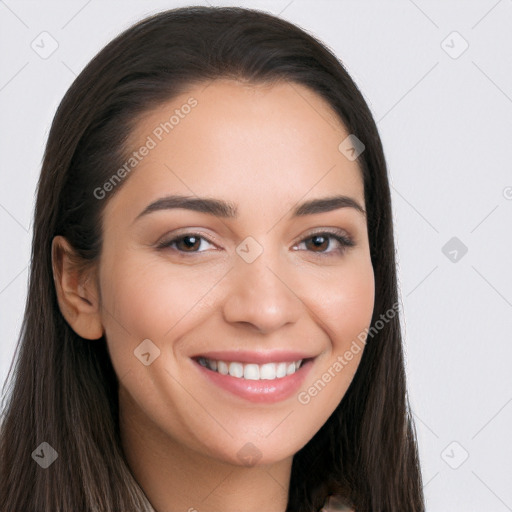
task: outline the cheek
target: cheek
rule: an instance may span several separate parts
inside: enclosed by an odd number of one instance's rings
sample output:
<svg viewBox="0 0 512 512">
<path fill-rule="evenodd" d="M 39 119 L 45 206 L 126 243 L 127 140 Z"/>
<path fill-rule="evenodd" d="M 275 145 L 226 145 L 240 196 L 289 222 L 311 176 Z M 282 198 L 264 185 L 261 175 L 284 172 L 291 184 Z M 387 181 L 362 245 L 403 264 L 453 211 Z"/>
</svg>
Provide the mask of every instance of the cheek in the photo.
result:
<svg viewBox="0 0 512 512">
<path fill-rule="evenodd" d="M 337 345 L 340 341 L 345 346 L 347 342 L 357 338 L 361 332 L 369 326 L 373 313 L 375 293 L 373 268 L 370 265 L 365 268 L 356 271 L 345 279 L 340 285 L 340 304 L 335 304 L 332 313 L 332 317 L 334 321 L 339 327 L 342 337 L 342 341 L 335 337 Z"/>
<path fill-rule="evenodd" d="M 324 351 L 317 362 L 317 366 L 301 388 L 297 396 L 297 400 L 303 414 L 310 418 L 316 418 L 309 425 L 311 437 L 322 426 L 339 404 L 350 385 L 359 365 L 364 349 L 364 337 L 361 336 L 370 325 L 373 312 L 375 291 L 373 268 L 369 259 L 337 270 L 328 280 L 323 280 L 323 290 L 309 295 L 312 300 L 310 309 L 315 315 L 315 320 L 329 338 Z"/>
<path fill-rule="evenodd" d="M 193 318 L 198 319 L 202 310 L 209 302 L 208 294 L 222 278 L 227 271 L 222 264 L 208 267 L 200 265 L 194 266 L 171 265 L 159 258 L 139 258 L 127 251 L 123 258 L 105 258 L 100 286 L 102 290 L 102 305 L 104 309 L 104 323 L 111 350 L 125 351 L 131 347 L 130 354 L 145 339 L 155 340 L 176 339 Z M 374 276 L 370 259 L 359 257 L 341 267 L 320 274 L 313 272 L 301 272 L 296 281 L 296 293 L 307 305 L 315 320 L 330 338 L 333 352 L 345 351 L 350 344 L 371 321 L 374 298 Z"/>
<path fill-rule="evenodd" d="M 374 308 L 375 288 L 373 268 L 370 259 L 361 259 L 338 269 L 326 278 L 321 280 L 322 285 L 319 289 L 319 280 L 314 280 L 309 284 L 311 305 L 319 323 L 329 336 L 334 352 L 344 351 L 357 336 L 370 324 Z"/>
<path fill-rule="evenodd" d="M 102 286 L 102 302 L 105 308 L 110 308 L 115 318 L 110 321 L 118 324 L 132 334 L 139 337 L 153 337 L 160 339 L 172 330 L 179 320 L 196 306 L 215 280 L 215 275 L 202 269 L 193 268 L 185 269 L 150 259 L 142 259 L 126 257 L 123 261 L 119 261 L 110 271 L 106 271 Z"/>
<path fill-rule="evenodd" d="M 103 320 L 113 364 L 119 374 L 135 368 L 140 369 L 134 356 L 134 350 L 146 339 L 152 340 L 159 348 L 173 339 L 178 339 L 200 315 L 208 301 L 208 293 L 221 278 L 225 272 L 223 268 L 209 269 L 199 266 L 186 266 L 172 265 L 161 258 L 142 258 L 127 251 L 122 258 L 118 256 L 110 258 L 106 255 L 100 276 L 100 284 L 102 293 Z"/>
</svg>

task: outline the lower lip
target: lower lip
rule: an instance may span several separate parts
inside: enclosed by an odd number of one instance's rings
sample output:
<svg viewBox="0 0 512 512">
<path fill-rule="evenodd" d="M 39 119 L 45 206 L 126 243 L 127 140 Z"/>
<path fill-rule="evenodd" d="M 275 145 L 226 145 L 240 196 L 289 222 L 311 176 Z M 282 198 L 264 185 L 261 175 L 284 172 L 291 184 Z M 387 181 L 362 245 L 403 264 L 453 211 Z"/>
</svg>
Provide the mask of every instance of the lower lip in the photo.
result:
<svg viewBox="0 0 512 512">
<path fill-rule="evenodd" d="M 194 364 L 207 379 L 219 387 L 237 396 L 249 401 L 259 403 L 273 403 L 285 400 L 297 392 L 310 370 L 313 362 L 313 358 L 304 363 L 295 373 L 281 378 L 270 380 L 253 380 L 224 375 L 200 365 L 197 361 L 192 360 Z"/>
</svg>

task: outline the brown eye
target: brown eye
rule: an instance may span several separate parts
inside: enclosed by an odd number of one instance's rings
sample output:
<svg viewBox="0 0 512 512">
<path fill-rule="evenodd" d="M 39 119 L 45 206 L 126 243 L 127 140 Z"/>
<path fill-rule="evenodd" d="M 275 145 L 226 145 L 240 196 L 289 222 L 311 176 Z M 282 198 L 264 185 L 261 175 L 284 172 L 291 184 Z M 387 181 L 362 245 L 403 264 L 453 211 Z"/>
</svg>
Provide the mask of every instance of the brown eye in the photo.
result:
<svg viewBox="0 0 512 512">
<path fill-rule="evenodd" d="M 329 238 L 325 236 L 321 235 L 314 235 L 314 236 L 307 239 L 306 240 L 306 246 L 315 252 L 322 252 L 326 250 L 329 246 Z M 308 246 L 307 241 L 312 241 L 312 243 Z M 316 250 L 318 249 L 319 251 Z"/>
<path fill-rule="evenodd" d="M 203 249 L 208 249 L 208 244 L 213 245 L 209 240 L 197 233 L 187 233 L 189 234 L 182 235 L 169 240 L 165 240 L 157 244 L 157 249 L 169 249 L 179 253 L 199 254 L 206 251 Z M 200 247 L 204 250 L 199 250 Z"/>
<path fill-rule="evenodd" d="M 199 248 L 201 242 L 201 238 L 193 235 L 187 235 L 182 237 L 175 240 L 178 250 L 183 250 L 186 252 L 195 252 L 195 249 Z"/>
<path fill-rule="evenodd" d="M 305 245 L 308 252 L 312 252 L 322 256 L 340 255 L 347 249 L 355 245 L 354 241 L 349 237 L 341 233 L 320 232 L 304 239 L 301 243 Z"/>
</svg>

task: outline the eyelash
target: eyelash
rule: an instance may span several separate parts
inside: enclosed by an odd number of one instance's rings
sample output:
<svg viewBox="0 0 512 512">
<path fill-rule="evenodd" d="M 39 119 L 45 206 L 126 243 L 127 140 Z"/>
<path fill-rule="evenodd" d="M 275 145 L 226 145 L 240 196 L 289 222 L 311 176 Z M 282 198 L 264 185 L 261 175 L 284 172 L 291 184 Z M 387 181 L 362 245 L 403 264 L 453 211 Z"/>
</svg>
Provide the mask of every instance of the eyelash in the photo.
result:
<svg viewBox="0 0 512 512">
<path fill-rule="evenodd" d="M 337 241 L 340 246 L 339 248 L 329 252 L 323 252 L 307 251 L 320 257 L 329 257 L 335 254 L 341 255 L 344 254 L 347 249 L 354 246 L 355 244 L 351 237 L 345 235 L 340 232 L 322 231 L 312 233 L 308 236 L 300 241 L 299 244 L 312 239 L 318 236 L 322 236 L 327 238 L 331 238 Z M 206 237 L 197 232 L 190 232 L 178 236 L 168 241 L 159 242 L 157 245 L 158 250 L 170 249 L 183 255 L 196 254 L 200 254 L 206 251 L 192 251 L 188 252 L 173 248 L 170 247 L 177 242 L 190 237 L 198 238 L 206 241 L 211 244 L 216 245 Z"/>
</svg>

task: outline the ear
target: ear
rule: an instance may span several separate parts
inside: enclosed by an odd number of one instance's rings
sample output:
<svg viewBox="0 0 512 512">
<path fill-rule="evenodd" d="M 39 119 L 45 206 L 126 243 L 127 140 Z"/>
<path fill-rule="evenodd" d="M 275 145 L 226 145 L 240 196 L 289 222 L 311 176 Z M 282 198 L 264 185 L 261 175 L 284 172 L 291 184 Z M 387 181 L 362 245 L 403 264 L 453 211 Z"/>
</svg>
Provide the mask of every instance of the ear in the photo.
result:
<svg viewBox="0 0 512 512">
<path fill-rule="evenodd" d="M 92 269 L 80 264 L 80 260 L 66 238 L 59 236 L 54 236 L 52 243 L 52 265 L 54 281 L 60 310 L 67 322 L 76 333 L 83 338 L 93 340 L 101 338 L 104 332 L 101 320 L 98 286 L 94 278 Z"/>
</svg>

